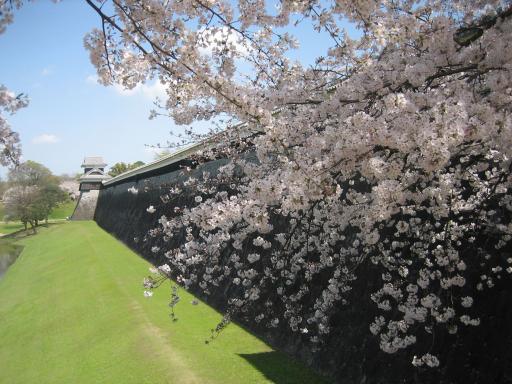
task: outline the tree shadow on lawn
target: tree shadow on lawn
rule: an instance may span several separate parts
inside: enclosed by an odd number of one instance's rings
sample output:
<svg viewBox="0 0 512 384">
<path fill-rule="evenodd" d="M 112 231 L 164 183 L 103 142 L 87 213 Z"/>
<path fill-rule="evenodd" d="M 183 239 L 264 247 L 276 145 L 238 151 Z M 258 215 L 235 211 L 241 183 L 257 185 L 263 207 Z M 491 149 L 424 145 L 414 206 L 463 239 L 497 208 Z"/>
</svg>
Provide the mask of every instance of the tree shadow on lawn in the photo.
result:
<svg viewBox="0 0 512 384">
<path fill-rule="evenodd" d="M 328 380 L 314 373 L 309 369 L 294 361 L 282 352 L 271 351 L 273 352 L 265 352 L 250 354 L 238 354 L 259 371 L 270 381 L 276 384 L 329 384 Z"/>
<path fill-rule="evenodd" d="M 58 220 L 60 221 L 56 221 L 47 223 L 42 223 L 37 226 L 36 227 L 36 234 L 29 226 L 27 230 L 23 229 L 23 228 L 17 231 L 10 233 L 4 235 L 0 237 L 0 239 L 16 239 L 16 240 L 31 236 L 37 235 L 39 233 L 38 231 L 42 228 L 47 228 L 64 224 L 68 221 L 64 220 L 61 220 L 63 221 Z"/>
</svg>

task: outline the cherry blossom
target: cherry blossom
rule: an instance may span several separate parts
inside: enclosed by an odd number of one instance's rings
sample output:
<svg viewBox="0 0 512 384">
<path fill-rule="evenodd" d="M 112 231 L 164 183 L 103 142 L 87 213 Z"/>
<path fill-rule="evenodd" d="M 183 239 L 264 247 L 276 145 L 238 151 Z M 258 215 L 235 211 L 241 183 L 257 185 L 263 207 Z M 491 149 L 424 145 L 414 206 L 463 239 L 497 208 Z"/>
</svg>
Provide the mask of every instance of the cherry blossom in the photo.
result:
<svg viewBox="0 0 512 384">
<path fill-rule="evenodd" d="M 4 85 L 0 83 L 0 164 L 5 166 L 18 163 L 21 152 L 18 133 L 14 132 L 5 117 L 5 113 L 14 114 L 18 110 L 28 105 L 28 97 L 22 93 L 17 95 L 12 92 Z M 19 8 L 22 4 L 22 0 L 15 0 L 0 2 L 0 35 L 5 32 L 6 28 L 13 20 L 13 14 L 15 9 Z"/>
<path fill-rule="evenodd" d="M 368 327 L 385 353 L 409 350 L 413 366 L 436 367 L 443 363 L 423 340 L 434 339 L 435 332 L 457 333 L 460 328 L 480 325 L 480 318 L 472 312 L 476 304 L 474 292 L 493 288 L 499 279 L 510 278 L 511 223 L 512 89 L 512 11 L 506 1 L 310 1 L 281 1 L 276 8 L 265 2 L 86 0 L 100 17 L 100 27 L 86 35 L 85 44 L 102 84 L 118 84 L 128 89 L 156 79 L 165 87 L 167 96 L 151 115 L 166 115 L 184 127 L 202 119 L 225 128 L 208 137 L 191 133 L 192 139 L 205 139 L 203 149 L 194 160 L 223 159 L 227 163 L 216 173 L 195 174 L 182 183 L 170 186 L 152 206 L 165 214 L 146 239 L 163 239 L 152 251 L 165 253 L 170 273 L 182 286 L 209 294 L 222 284 L 237 286 L 227 299 L 228 311 L 215 336 L 233 315 L 244 316 L 271 328 L 286 327 L 320 347 L 331 331 L 331 318 L 342 305 L 355 305 L 351 292 L 362 265 L 372 265 L 381 271 L 380 287 L 369 298 L 380 313 Z M 302 44 L 294 26 L 309 27 L 331 46 L 308 65 L 295 58 Z M 186 240 L 177 245 L 172 240 L 179 234 Z M 183 169 L 185 178 L 195 170 Z"/>
</svg>

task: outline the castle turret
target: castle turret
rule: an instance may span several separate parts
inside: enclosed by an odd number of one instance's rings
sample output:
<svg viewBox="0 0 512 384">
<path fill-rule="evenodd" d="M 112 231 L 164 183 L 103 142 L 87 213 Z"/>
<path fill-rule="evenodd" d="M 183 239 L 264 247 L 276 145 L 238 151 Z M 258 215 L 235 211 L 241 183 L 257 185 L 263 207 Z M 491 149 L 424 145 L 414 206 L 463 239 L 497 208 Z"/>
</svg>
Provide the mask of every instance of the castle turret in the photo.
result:
<svg viewBox="0 0 512 384">
<path fill-rule="evenodd" d="M 73 220 L 90 220 L 94 219 L 94 215 L 99 194 L 99 191 L 102 187 L 102 182 L 111 178 L 109 175 L 105 174 L 104 170 L 107 164 L 104 161 L 102 157 L 95 156 L 97 157 L 85 157 L 81 167 L 84 168 L 84 174 L 79 178 L 80 188 L 79 186 L 80 194 L 78 202 L 72 217 Z"/>
<path fill-rule="evenodd" d="M 86 157 L 83 162 L 81 166 L 84 170 L 84 175 L 79 179 L 80 185 L 80 191 L 84 191 L 97 190 L 101 189 L 102 181 L 112 178 L 110 176 L 105 174 L 104 169 L 107 165 L 104 161 L 102 157 Z"/>
</svg>

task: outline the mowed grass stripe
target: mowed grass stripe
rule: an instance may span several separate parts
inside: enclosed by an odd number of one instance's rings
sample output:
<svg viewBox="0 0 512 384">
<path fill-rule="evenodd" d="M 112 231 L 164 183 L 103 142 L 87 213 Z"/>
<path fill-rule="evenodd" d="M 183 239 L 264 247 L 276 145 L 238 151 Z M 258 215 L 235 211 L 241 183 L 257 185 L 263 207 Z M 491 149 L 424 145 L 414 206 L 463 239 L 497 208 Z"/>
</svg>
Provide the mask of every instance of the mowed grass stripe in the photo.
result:
<svg viewBox="0 0 512 384">
<path fill-rule="evenodd" d="M 325 382 L 303 366 L 276 352 L 249 333 L 232 323 L 214 343 L 205 346 L 204 340 L 222 316 L 202 302 L 197 307 L 190 304 L 194 297 L 181 290 L 182 301 L 177 308 L 179 320 L 174 323 L 170 322 L 166 305 L 169 293 L 168 287 L 159 288 L 151 299 L 143 298 L 141 285 L 142 277 L 146 275 L 149 264 L 92 222 L 73 222 L 55 225 L 21 241 L 26 248 L 0 281 L 0 383 L 288 383 L 320 383 Z"/>
</svg>

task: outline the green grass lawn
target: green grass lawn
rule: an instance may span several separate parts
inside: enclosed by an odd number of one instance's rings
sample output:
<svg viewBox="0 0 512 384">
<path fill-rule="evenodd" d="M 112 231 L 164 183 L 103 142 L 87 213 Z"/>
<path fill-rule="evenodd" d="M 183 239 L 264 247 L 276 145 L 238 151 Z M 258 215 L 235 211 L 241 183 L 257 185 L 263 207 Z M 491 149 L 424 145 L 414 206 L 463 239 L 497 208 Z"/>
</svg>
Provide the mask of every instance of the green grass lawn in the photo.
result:
<svg viewBox="0 0 512 384">
<path fill-rule="evenodd" d="M 7 234 L 15 232 L 24 229 L 24 225 L 20 222 L 6 222 L 0 221 L 0 234 Z"/>
<path fill-rule="evenodd" d="M 73 201 L 69 200 L 69 201 L 63 203 L 53 209 L 49 216 L 49 220 L 64 219 L 72 215 L 73 212 L 77 201 Z"/>
<path fill-rule="evenodd" d="M 149 264 L 92 222 L 64 222 L 40 229 L 37 235 L 26 237 L 18 242 L 25 247 L 18 259 L 0 280 L 0 383 L 113 383 L 174 383 L 178 384 L 191 383 L 323 383 L 324 381 L 299 364 L 280 353 L 276 352 L 252 335 L 232 323 L 213 343 L 206 345 L 204 341 L 222 316 L 202 302 L 196 306 L 190 304 L 194 297 L 183 291 L 181 303 L 177 307 L 178 322 L 169 321 L 167 304 L 169 292 L 168 287 L 161 287 L 150 300 L 143 297 L 142 279 L 147 273 Z"/>
</svg>

